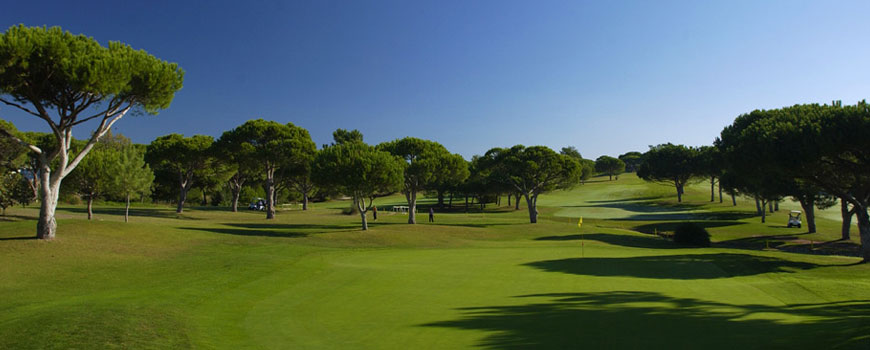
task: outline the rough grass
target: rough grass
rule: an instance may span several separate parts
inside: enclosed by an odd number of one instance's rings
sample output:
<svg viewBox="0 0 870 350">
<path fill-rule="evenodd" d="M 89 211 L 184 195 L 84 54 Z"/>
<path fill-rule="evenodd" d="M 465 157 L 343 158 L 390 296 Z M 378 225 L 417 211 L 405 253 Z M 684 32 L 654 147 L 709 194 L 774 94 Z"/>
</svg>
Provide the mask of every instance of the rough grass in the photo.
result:
<svg viewBox="0 0 870 350">
<path fill-rule="evenodd" d="M 80 207 L 61 208 L 58 239 L 52 243 L 33 240 L 35 209 L 13 209 L 0 225 L 0 349 L 57 348 L 471 348 L 733 348 L 870 348 L 870 268 L 852 257 L 786 253 L 761 249 L 773 239 L 781 246 L 798 244 L 777 236 L 823 241 L 838 238 L 839 222 L 820 218 L 820 234 L 806 235 L 799 229 L 785 230 L 783 209 L 762 226 L 746 199 L 737 207 L 710 202 L 703 183 L 689 189 L 684 205 L 676 205 L 667 187 L 646 184 L 626 174 L 616 182 L 599 181 L 541 198 L 543 221 L 527 225 L 527 212 L 491 207 L 484 213 L 437 213 L 435 224 L 406 225 L 407 216 L 383 212 L 368 232 L 359 231 L 358 217 L 339 214 L 346 202 L 318 203 L 308 212 L 288 211 L 267 222 L 261 213 L 190 209 L 179 217 L 169 208 L 138 208 L 130 224 L 124 224 L 117 207 L 98 207 L 95 221 L 87 222 Z M 686 219 L 673 217 L 686 214 L 706 226 L 713 236 L 714 248 L 679 248 L 662 238 L 644 232 L 664 232 Z M 400 196 L 378 199 L 379 205 L 400 204 Z M 577 229 L 575 213 L 584 216 L 583 229 Z"/>
</svg>

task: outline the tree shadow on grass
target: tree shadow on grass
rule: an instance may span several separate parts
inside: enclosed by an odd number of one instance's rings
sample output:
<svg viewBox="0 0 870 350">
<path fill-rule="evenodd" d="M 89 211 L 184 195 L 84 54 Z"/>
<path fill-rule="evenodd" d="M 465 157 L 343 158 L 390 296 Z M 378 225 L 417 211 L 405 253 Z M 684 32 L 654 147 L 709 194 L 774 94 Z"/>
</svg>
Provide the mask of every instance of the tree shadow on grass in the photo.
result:
<svg viewBox="0 0 870 350">
<path fill-rule="evenodd" d="M 688 221 L 675 221 L 671 222 L 662 222 L 640 225 L 632 227 L 633 230 L 647 234 L 653 234 L 663 232 L 672 232 L 679 226 L 686 223 Z M 746 223 L 735 221 L 696 221 L 694 220 L 690 222 L 706 229 L 742 225 Z"/>
<path fill-rule="evenodd" d="M 594 203 L 598 204 L 605 203 L 614 203 L 637 202 L 643 202 L 655 200 L 663 198 L 662 196 L 645 196 L 647 197 L 626 198 L 622 199 L 604 200 L 591 200 L 586 202 L 590 203 Z"/>
<path fill-rule="evenodd" d="M 700 214 L 698 215 L 707 220 L 733 221 L 745 219 L 756 216 L 757 215 L 751 212 L 729 211 L 722 211 L 718 212 L 711 212 Z"/>
<path fill-rule="evenodd" d="M 622 258 L 573 258 L 533 262 L 524 265 L 547 271 L 589 276 L 613 277 L 614 276 L 659 279 L 676 279 L 681 280 L 704 279 L 713 279 L 781 272 L 792 272 L 820 267 L 821 265 L 753 255 L 724 253 L 716 254 L 702 254 L 647 256 Z"/>
<path fill-rule="evenodd" d="M 273 230 L 253 229 L 231 228 L 196 227 L 181 227 L 178 229 L 200 231 L 221 234 L 244 236 L 276 237 L 285 238 L 299 238 L 308 236 L 308 233 L 292 232 Z"/>
<path fill-rule="evenodd" d="M 592 207 L 618 209 L 634 212 L 643 213 L 672 212 L 677 211 L 684 211 L 691 210 L 703 207 L 706 204 L 692 203 L 682 203 L 660 202 L 656 202 L 652 200 L 645 200 L 627 199 L 625 200 L 597 201 L 591 201 L 588 203 L 596 203 L 591 205 L 583 205 L 565 206 L 568 207 Z"/>
<path fill-rule="evenodd" d="M 204 220 L 204 219 L 192 217 L 183 213 L 176 213 L 174 209 L 154 208 L 131 208 L 129 213 L 131 217 L 141 217 L 164 218 L 176 219 L 195 220 Z M 93 210 L 95 217 L 100 215 L 125 216 L 125 208 L 121 207 L 95 207 Z M 79 214 L 87 214 L 87 208 L 72 207 L 67 207 L 63 208 L 58 208 L 58 211 L 64 211 Z"/>
<path fill-rule="evenodd" d="M 34 236 L 19 236 L 17 237 L 0 237 L 0 241 L 5 241 L 24 240 L 35 240 L 38 238 Z"/>
<path fill-rule="evenodd" d="M 330 233 L 360 231 L 360 224 L 345 224 L 341 225 L 331 224 L 308 224 L 272 223 L 224 223 L 223 225 L 228 227 L 181 227 L 180 229 L 201 231 L 224 234 L 247 236 L 275 237 L 292 238 L 306 237 L 311 234 Z M 394 225 L 398 225 L 403 223 L 381 222 L 383 223 L 369 223 L 369 228 L 375 228 L 379 226 Z"/>
<path fill-rule="evenodd" d="M 443 226 L 453 226 L 475 228 L 486 228 L 498 226 L 502 226 L 521 225 L 525 222 L 504 222 L 482 223 L 441 223 L 435 222 L 434 225 Z"/>
<path fill-rule="evenodd" d="M 270 223 L 224 223 L 223 225 L 229 226 L 242 229 L 276 230 L 319 230 L 323 231 L 348 229 L 356 227 L 360 225 L 354 225 L 346 224 L 342 225 L 330 224 L 304 224 L 282 223 L 278 223 L 274 224 Z M 391 224 L 389 223 L 381 223 L 384 224 Z"/>
<path fill-rule="evenodd" d="M 16 215 L 6 214 L 8 215 L 4 215 L 0 216 L 0 222 L 12 222 L 28 220 L 35 220 L 39 218 L 36 216 L 32 216 Z"/>
<path fill-rule="evenodd" d="M 615 291 L 598 293 L 557 293 L 517 296 L 526 304 L 459 308 L 462 315 L 459 319 L 428 323 L 421 326 L 489 332 L 477 345 L 489 349 L 575 349 L 580 348 L 605 349 L 650 349 L 667 348 L 690 349 L 713 349 L 743 347 L 756 349 L 773 348 L 802 348 L 825 349 L 834 347 L 870 349 L 870 301 L 864 300 L 780 306 L 753 304 L 733 304 L 690 298 L 677 298 L 654 292 Z"/>
<path fill-rule="evenodd" d="M 591 234 L 578 234 L 559 236 L 549 236 L 534 238 L 538 241 L 573 241 L 588 240 L 597 241 L 613 245 L 638 248 L 672 249 L 680 247 L 673 244 L 673 242 L 657 237 L 651 236 L 620 234 L 593 233 Z"/>
<path fill-rule="evenodd" d="M 775 235 L 760 235 L 723 241 L 716 243 L 716 246 L 741 249 L 751 249 L 755 250 L 768 249 L 775 249 L 789 252 L 807 254 L 838 255 L 860 257 L 861 255 L 859 242 L 846 241 L 839 239 L 826 241 L 810 240 L 805 237 L 811 234 L 807 232 L 800 233 Z"/>
</svg>

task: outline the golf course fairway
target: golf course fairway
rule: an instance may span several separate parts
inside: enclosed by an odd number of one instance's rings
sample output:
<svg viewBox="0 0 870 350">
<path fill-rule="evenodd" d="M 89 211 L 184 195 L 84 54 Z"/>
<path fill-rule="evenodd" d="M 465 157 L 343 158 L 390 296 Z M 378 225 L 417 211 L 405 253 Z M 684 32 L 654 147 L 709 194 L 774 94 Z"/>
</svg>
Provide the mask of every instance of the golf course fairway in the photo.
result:
<svg viewBox="0 0 870 350">
<path fill-rule="evenodd" d="M 87 221 L 82 206 L 61 207 L 57 240 L 48 243 L 30 238 L 34 233 L 36 208 L 13 208 L 0 222 L 0 349 L 194 348 L 213 349 L 391 349 L 734 348 L 870 349 L 870 268 L 856 257 L 813 253 L 816 243 L 836 240 L 840 223 L 820 214 L 818 234 L 784 230 L 784 209 L 761 224 L 746 198 L 735 208 L 729 201 L 709 203 L 709 187 L 699 184 L 688 189 L 683 205 L 677 205 L 668 187 L 644 183 L 628 173 L 613 182 L 600 177 L 574 189 L 540 197 L 542 220 L 529 225 L 527 210 L 490 206 L 485 210 L 437 212 L 435 224 L 406 225 L 407 217 L 384 209 L 368 231 L 359 231 L 359 216 L 339 213 L 348 202 L 317 203 L 310 211 L 286 210 L 267 222 L 260 212 L 231 213 L 222 208 L 194 208 L 177 215 L 170 207 L 135 207 L 130 223 L 125 225 L 119 205 L 97 206 L 95 220 Z M 710 248 L 682 248 L 650 232 L 668 231 L 674 223 L 688 220 L 706 223 L 715 244 Z M 798 254 L 764 246 L 800 246 L 808 239 L 811 252 Z M 400 196 L 378 199 L 384 205 L 401 204 Z M 585 216 L 582 228 L 577 227 L 578 216 Z"/>
</svg>

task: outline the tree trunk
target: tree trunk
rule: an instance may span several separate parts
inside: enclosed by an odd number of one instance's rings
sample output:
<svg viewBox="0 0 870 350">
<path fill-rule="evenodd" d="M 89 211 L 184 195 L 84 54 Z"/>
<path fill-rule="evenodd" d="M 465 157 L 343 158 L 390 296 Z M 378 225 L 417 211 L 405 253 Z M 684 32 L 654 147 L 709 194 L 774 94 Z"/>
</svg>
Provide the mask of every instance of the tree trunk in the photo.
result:
<svg viewBox="0 0 870 350">
<path fill-rule="evenodd" d="M 37 199 L 39 198 L 40 181 L 38 172 L 34 171 L 31 175 L 32 175 L 32 179 L 28 179 L 27 182 L 30 189 L 32 193 L 32 198 Z"/>
<path fill-rule="evenodd" d="M 231 185 L 232 198 L 232 202 L 231 207 L 232 212 L 238 212 L 238 204 L 240 196 L 241 188 L 241 186 L 237 186 L 235 184 Z"/>
<path fill-rule="evenodd" d="M 89 194 L 88 196 L 87 194 L 87 214 L 88 220 L 92 220 L 93 212 L 92 207 L 93 209 L 93 194 Z"/>
<path fill-rule="evenodd" d="M 731 193 L 732 204 L 733 206 L 737 206 L 736 197 L 737 196 L 733 193 Z"/>
<path fill-rule="evenodd" d="M 355 200 L 355 201 L 361 217 L 361 223 L 363 232 L 364 231 L 368 229 L 367 220 L 367 211 L 364 198 L 359 198 Z"/>
<path fill-rule="evenodd" d="M 277 205 L 279 205 L 278 200 L 278 194 L 280 190 L 279 190 L 277 186 L 276 186 L 273 192 L 273 200 L 272 202 L 273 208 L 276 208 L 272 211 L 276 211 Z"/>
<path fill-rule="evenodd" d="M 208 204 L 206 193 L 205 189 L 203 187 L 202 191 L 201 206 L 207 206 Z"/>
<path fill-rule="evenodd" d="M 868 213 L 866 205 L 862 206 L 855 206 L 855 215 L 857 216 L 858 226 L 861 244 L 861 252 L 863 259 L 862 263 L 866 263 L 870 262 L 870 217 L 868 217 Z"/>
<path fill-rule="evenodd" d="M 851 240 L 850 234 L 852 218 L 854 214 L 854 209 L 852 210 L 849 209 L 849 203 L 841 198 L 841 213 L 842 217 L 841 238 L 843 240 Z"/>
<path fill-rule="evenodd" d="M 443 208 L 444 206 L 444 191 L 442 190 L 438 190 L 437 192 L 438 206 L 439 208 Z"/>
<path fill-rule="evenodd" d="M 771 215 L 774 211 L 773 202 L 772 200 L 768 200 L 767 204 L 768 204 L 769 213 L 771 213 Z"/>
<path fill-rule="evenodd" d="M 510 207 L 512 206 L 511 202 L 512 196 L 511 192 L 510 194 L 509 192 L 507 197 L 508 201 L 507 206 Z"/>
<path fill-rule="evenodd" d="M 129 217 L 130 199 L 130 194 L 127 194 L 126 197 L 125 217 L 125 223 L 129 221 Z"/>
<path fill-rule="evenodd" d="M 302 210 L 304 211 L 308 210 L 308 203 L 309 199 L 307 191 L 302 193 L 303 197 L 302 206 Z"/>
<path fill-rule="evenodd" d="M 762 215 L 762 210 L 761 203 L 758 197 L 755 197 L 755 202 L 757 211 L 757 215 Z"/>
<path fill-rule="evenodd" d="M 715 176 L 711 176 L 711 198 L 710 202 L 714 202 L 715 200 L 715 181 L 716 177 Z"/>
<path fill-rule="evenodd" d="M 417 198 L 416 195 L 416 191 L 412 189 L 405 193 L 406 198 L 408 206 L 408 224 L 416 224 L 416 202 Z"/>
<path fill-rule="evenodd" d="M 764 200 L 762 200 L 761 203 L 761 222 L 764 223 L 766 222 L 766 214 L 765 209 L 766 211 L 766 206 Z"/>
<path fill-rule="evenodd" d="M 46 164 L 40 174 L 42 178 L 40 182 L 41 189 L 40 192 L 40 199 L 41 203 L 39 217 L 37 224 L 37 239 L 52 240 L 55 238 L 57 226 L 55 215 L 60 185 L 60 179 L 52 179 L 50 175 L 52 173 Z"/>
<path fill-rule="evenodd" d="M 520 202 L 521 194 L 517 194 L 515 198 L 515 210 L 519 210 L 520 208 Z"/>
<path fill-rule="evenodd" d="M 777 212 L 780 210 L 779 207 L 779 202 L 778 200 L 774 202 L 774 211 Z"/>
<path fill-rule="evenodd" d="M 453 197 L 454 195 L 452 191 L 451 191 L 449 196 L 448 207 L 451 208 L 452 208 L 452 203 Z"/>
<path fill-rule="evenodd" d="M 814 215 L 814 210 L 815 204 L 814 195 L 806 195 L 806 198 L 799 198 L 799 202 L 801 206 L 804 211 L 808 232 L 809 233 L 816 233 L 816 227 Z"/>
<path fill-rule="evenodd" d="M 182 213 L 183 212 L 184 204 L 186 200 L 188 191 L 190 187 L 190 186 L 181 185 L 180 190 L 177 208 L 176 212 L 178 213 Z"/>
<path fill-rule="evenodd" d="M 264 185 L 266 194 L 266 219 L 274 219 L 275 215 L 274 203 L 275 197 L 275 192 L 274 179 L 270 176 L 268 176 L 265 181 Z"/>
<path fill-rule="evenodd" d="M 722 194 L 723 193 L 721 183 L 721 179 L 718 184 L 719 200 L 720 204 L 723 203 L 723 199 Z"/>
<path fill-rule="evenodd" d="M 537 222 L 537 212 L 535 200 L 535 196 L 530 196 L 530 195 L 526 193 L 524 195 L 526 199 L 528 207 L 529 215 L 530 219 L 530 223 L 534 223 L 533 224 Z"/>
<path fill-rule="evenodd" d="M 678 184 L 675 184 L 676 189 L 678 198 L 678 203 L 681 203 L 682 199 L 683 191 L 683 187 L 682 185 L 677 183 Z"/>
<path fill-rule="evenodd" d="M 609 181 L 612 181 L 613 179 L 613 174 L 611 173 L 609 173 Z"/>
</svg>

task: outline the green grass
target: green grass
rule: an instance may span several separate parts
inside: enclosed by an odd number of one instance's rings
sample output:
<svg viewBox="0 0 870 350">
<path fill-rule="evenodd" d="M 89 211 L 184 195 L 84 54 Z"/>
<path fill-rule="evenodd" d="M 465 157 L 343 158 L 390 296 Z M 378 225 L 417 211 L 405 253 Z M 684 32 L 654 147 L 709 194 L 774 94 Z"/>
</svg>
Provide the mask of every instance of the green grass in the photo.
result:
<svg viewBox="0 0 870 350">
<path fill-rule="evenodd" d="M 870 337 L 870 265 L 855 265 L 854 257 L 763 250 L 765 240 L 778 242 L 773 247 L 799 246 L 804 239 L 836 240 L 840 224 L 830 218 L 820 218 L 818 235 L 784 228 L 783 209 L 764 224 L 751 215 L 755 205 L 742 198 L 739 207 L 709 202 L 709 188 L 701 184 L 690 187 L 683 205 L 676 205 L 670 188 L 644 183 L 629 174 L 614 182 L 596 180 L 569 191 L 541 197 L 541 222 L 528 225 L 527 212 L 491 207 L 485 212 L 437 214 L 435 224 L 406 225 L 407 216 L 383 212 L 368 232 L 359 231 L 358 217 L 337 214 L 348 202 L 315 203 L 309 212 L 288 211 L 267 222 L 261 213 L 192 209 L 179 216 L 169 208 L 138 208 L 130 224 L 123 224 L 118 207 L 97 207 L 96 220 L 88 222 L 80 206 L 61 208 L 58 237 L 55 242 L 32 241 L 36 209 L 13 208 L 0 225 L 0 349 L 57 348 L 251 348 L 274 349 L 301 348 L 596 348 L 869 348 Z M 713 234 L 714 248 L 680 248 L 661 238 L 640 232 L 664 231 L 685 219 L 704 223 Z M 401 196 L 378 199 L 378 205 L 401 204 Z M 582 231 L 575 226 L 577 216 L 585 217 Z"/>
</svg>

